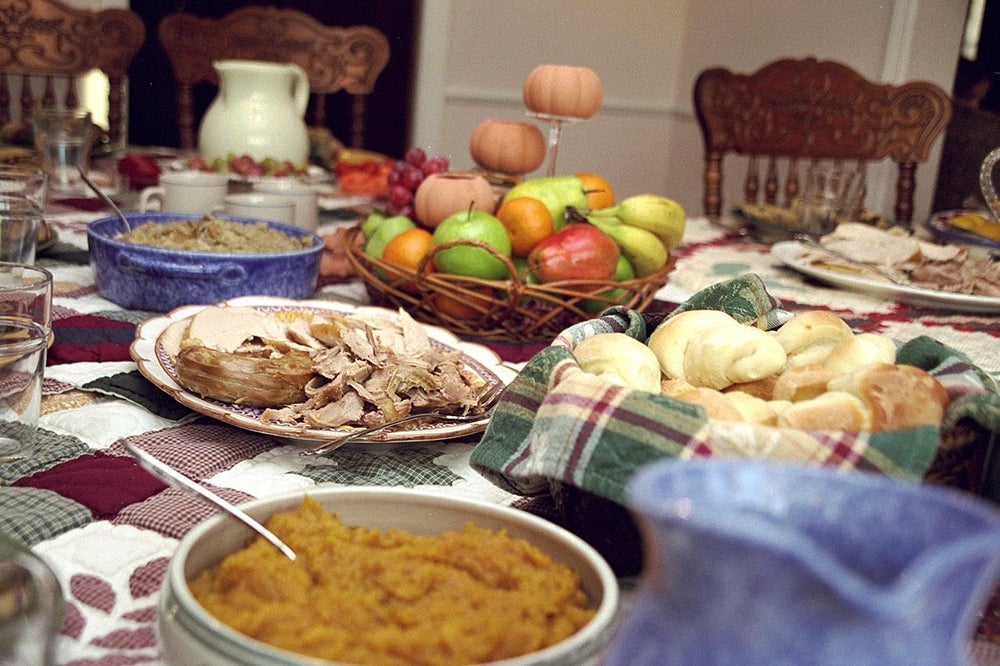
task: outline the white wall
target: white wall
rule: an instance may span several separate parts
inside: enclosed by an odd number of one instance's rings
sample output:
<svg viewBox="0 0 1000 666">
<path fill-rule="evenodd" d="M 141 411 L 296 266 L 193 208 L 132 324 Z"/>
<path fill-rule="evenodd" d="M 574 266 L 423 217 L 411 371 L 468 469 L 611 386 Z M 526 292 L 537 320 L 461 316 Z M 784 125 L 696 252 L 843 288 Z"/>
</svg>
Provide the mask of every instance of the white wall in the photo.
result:
<svg viewBox="0 0 1000 666">
<path fill-rule="evenodd" d="M 415 144 L 450 156 L 455 168 L 471 168 L 467 137 L 484 117 L 525 118 L 520 89 L 525 75 L 539 63 L 591 66 L 601 76 L 605 94 L 603 107 L 594 118 L 563 130 L 558 172 L 595 171 L 607 176 L 621 196 L 647 190 L 676 198 L 691 214 L 700 214 L 703 147 L 691 104 L 691 91 L 698 72 L 716 65 L 747 73 L 776 58 L 812 56 L 842 61 L 869 78 L 889 82 L 917 79 L 931 80 L 950 91 L 966 7 L 962 0 L 833 0 L 826 2 L 791 0 L 486 0 L 425 0 L 412 134 Z M 941 141 L 933 155 L 917 172 L 916 220 L 929 214 Z M 885 168 L 872 171 L 868 207 L 884 214 L 892 212 L 892 172 Z M 736 201 L 738 182 L 727 182 L 727 201 Z"/>
</svg>

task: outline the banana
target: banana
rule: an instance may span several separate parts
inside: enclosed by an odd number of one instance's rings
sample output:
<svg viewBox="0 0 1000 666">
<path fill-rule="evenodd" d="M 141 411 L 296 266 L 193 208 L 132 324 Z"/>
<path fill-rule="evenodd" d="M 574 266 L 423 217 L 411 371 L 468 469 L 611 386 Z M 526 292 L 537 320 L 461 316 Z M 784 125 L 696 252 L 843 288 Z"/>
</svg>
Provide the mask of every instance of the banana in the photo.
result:
<svg viewBox="0 0 1000 666">
<path fill-rule="evenodd" d="M 611 237 L 619 247 L 622 253 L 633 266 L 636 277 L 642 278 L 657 272 L 665 266 L 668 260 L 668 252 L 666 247 L 654 233 L 636 226 L 629 226 L 616 217 L 595 216 L 593 220 L 589 215 L 587 221 L 599 228 Z"/>
<path fill-rule="evenodd" d="M 618 205 L 604 209 L 588 212 L 588 218 L 616 218 L 626 225 L 646 230 L 657 236 L 670 253 L 680 244 L 685 227 L 685 211 L 676 201 L 656 194 L 641 194 L 629 197 L 621 201 Z"/>
</svg>

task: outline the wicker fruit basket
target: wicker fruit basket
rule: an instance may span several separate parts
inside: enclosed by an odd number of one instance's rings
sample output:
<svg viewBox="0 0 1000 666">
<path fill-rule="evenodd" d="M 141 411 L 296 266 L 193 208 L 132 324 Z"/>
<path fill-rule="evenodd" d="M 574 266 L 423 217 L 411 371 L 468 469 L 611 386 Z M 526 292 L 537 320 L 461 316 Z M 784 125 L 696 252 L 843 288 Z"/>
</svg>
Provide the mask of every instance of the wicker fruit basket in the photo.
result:
<svg viewBox="0 0 1000 666">
<path fill-rule="evenodd" d="M 592 318 L 595 314 L 612 305 L 622 305 L 641 312 L 652 302 L 657 291 L 663 287 L 673 266 L 672 257 L 660 271 L 644 278 L 618 282 L 607 280 L 570 280 L 540 284 L 527 283 L 520 278 L 512 261 L 496 252 L 488 245 L 474 241 L 456 241 L 437 246 L 421 263 L 415 272 L 367 255 L 361 249 L 361 225 L 347 231 L 347 258 L 356 274 L 365 282 L 368 294 L 374 304 L 394 309 L 404 308 L 418 321 L 447 328 L 459 336 L 497 342 L 548 342 L 569 325 Z M 489 280 L 435 272 L 425 273 L 424 268 L 430 266 L 436 252 L 458 244 L 468 244 L 485 248 L 507 264 L 509 279 Z"/>
</svg>

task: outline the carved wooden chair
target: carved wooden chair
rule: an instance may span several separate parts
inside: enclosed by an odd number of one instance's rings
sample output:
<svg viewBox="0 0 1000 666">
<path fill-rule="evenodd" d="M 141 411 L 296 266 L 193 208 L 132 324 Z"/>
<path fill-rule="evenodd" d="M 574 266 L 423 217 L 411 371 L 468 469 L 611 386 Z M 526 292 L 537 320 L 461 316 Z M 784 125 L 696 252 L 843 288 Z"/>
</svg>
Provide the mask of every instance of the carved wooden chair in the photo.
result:
<svg viewBox="0 0 1000 666">
<path fill-rule="evenodd" d="M 248 6 L 234 11 L 221 19 L 207 19 L 184 13 L 170 14 L 159 25 L 159 38 L 171 61 L 179 90 L 179 123 L 182 149 L 195 148 L 195 122 L 191 87 L 201 82 L 219 85 L 212 63 L 222 59 L 245 59 L 296 63 L 304 69 L 309 80 L 312 96 L 307 124 L 317 127 L 325 126 L 325 96 L 342 91 L 353 96 L 351 110 L 351 130 L 346 142 L 353 146 L 360 146 L 364 143 L 366 95 L 371 92 L 390 55 L 389 43 L 383 33 L 368 26 L 337 27 L 324 25 L 312 17 L 297 10 L 258 6 Z"/>
<path fill-rule="evenodd" d="M 705 216 L 718 219 L 722 212 L 723 157 L 730 152 L 750 158 L 743 189 L 745 203 L 777 204 L 779 193 L 784 197 L 780 205 L 787 205 L 799 192 L 799 163 L 815 161 L 872 162 L 890 159 L 898 165 L 895 189 L 895 222 L 908 225 L 912 218 L 916 166 L 926 160 L 933 143 L 947 125 L 951 115 L 951 99 L 942 89 L 930 82 L 909 82 L 896 86 L 868 81 L 849 67 L 836 62 L 809 58 L 778 60 L 751 74 L 737 74 L 718 67 L 701 72 L 694 85 L 694 105 L 705 143 L 703 204 Z"/>
<path fill-rule="evenodd" d="M 145 27 L 138 15 L 129 10 L 115 9 L 92 11 L 72 8 L 56 0 L 5 0 L 0 17 L 0 125 L 5 125 L 14 119 L 27 124 L 34 106 L 78 106 L 77 80 L 79 76 L 94 69 L 104 72 L 109 80 L 108 133 L 112 144 L 117 144 L 125 134 L 126 102 L 123 87 L 129 64 L 145 39 Z M 11 106 L 14 94 L 19 98 L 19 108 Z"/>
</svg>

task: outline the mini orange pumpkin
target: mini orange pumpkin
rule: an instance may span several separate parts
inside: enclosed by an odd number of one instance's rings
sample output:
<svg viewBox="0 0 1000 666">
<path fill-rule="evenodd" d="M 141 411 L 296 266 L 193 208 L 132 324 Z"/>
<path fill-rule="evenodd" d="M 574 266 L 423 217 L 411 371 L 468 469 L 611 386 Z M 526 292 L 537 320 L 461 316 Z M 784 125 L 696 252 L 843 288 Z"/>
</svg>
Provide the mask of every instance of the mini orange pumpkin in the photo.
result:
<svg viewBox="0 0 1000 666">
<path fill-rule="evenodd" d="M 544 136 L 538 127 L 528 122 L 496 119 L 486 119 L 477 126 L 470 138 L 470 155 L 476 164 L 486 170 L 505 174 L 522 175 L 537 169 L 544 160 L 546 148 Z"/>
<path fill-rule="evenodd" d="M 531 71 L 526 78 L 523 87 L 523 101 L 528 110 L 538 114 L 585 119 L 592 117 L 600 108 L 603 98 L 603 88 L 599 77 L 591 68 L 559 65 L 540 65 Z"/>
<path fill-rule="evenodd" d="M 496 206 L 496 196 L 490 183 L 481 175 L 459 172 L 444 172 L 427 176 L 420 184 L 415 194 L 413 204 L 417 220 L 426 227 L 434 229 L 446 218 L 456 212 L 473 209 L 493 213 Z"/>
</svg>

